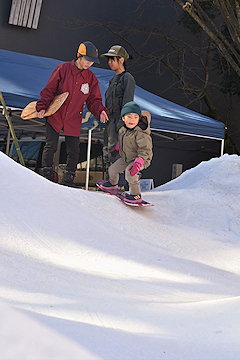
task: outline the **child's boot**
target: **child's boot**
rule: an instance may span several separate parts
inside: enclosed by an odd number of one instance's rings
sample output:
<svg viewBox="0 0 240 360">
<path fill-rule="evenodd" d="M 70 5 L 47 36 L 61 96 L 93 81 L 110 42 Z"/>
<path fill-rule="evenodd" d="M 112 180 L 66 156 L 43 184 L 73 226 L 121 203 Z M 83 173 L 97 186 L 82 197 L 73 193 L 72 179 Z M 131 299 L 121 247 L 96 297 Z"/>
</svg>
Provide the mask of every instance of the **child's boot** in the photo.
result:
<svg viewBox="0 0 240 360">
<path fill-rule="evenodd" d="M 141 196 L 141 194 L 136 195 L 128 194 L 125 197 L 125 201 L 132 203 L 140 203 L 142 201 Z"/>
<path fill-rule="evenodd" d="M 101 188 L 105 190 L 114 190 L 118 189 L 118 185 L 113 185 L 108 181 L 105 182 L 105 183 L 101 185 Z"/>
</svg>

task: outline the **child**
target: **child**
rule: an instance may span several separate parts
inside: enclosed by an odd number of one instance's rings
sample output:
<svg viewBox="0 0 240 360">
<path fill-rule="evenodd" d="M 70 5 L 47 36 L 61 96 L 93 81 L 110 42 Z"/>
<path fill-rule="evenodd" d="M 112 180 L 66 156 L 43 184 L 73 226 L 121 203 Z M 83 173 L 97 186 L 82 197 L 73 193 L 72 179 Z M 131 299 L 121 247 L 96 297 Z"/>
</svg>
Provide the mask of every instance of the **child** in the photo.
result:
<svg viewBox="0 0 240 360">
<path fill-rule="evenodd" d="M 129 184 L 130 194 L 125 197 L 126 201 L 133 203 L 141 202 L 141 198 L 140 183 L 137 175 L 139 171 L 149 166 L 152 158 L 152 139 L 150 135 L 150 127 L 147 119 L 145 116 L 141 116 L 141 108 L 134 102 L 132 101 L 125 104 L 121 110 L 121 114 L 124 124 L 119 131 L 119 142 L 117 145 L 115 150 L 119 150 L 120 158 L 113 163 L 109 168 L 109 180 L 101 186 L 104 190 L 118 189 L 118 184 L 119 174 L 125 170 L 125 177 Z"/>
</svg>

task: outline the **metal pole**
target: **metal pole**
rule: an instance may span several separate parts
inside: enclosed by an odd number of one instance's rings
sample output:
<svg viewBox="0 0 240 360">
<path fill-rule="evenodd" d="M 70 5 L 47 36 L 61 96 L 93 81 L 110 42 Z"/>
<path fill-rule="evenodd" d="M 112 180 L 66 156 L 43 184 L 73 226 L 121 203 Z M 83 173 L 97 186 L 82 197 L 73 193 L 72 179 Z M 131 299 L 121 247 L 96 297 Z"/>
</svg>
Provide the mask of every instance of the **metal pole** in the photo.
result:
<svg viewBox="0 0 240 360">
<path fill-rule="evenodd" d="M 19 146 L 14 129 L 9 115 L 7 110 L 6 105 L 2 94 L 0 91 L 0 100 L 2 104 L 4 109 L 4 113 L 8 123 L 12 136 L 18 155 L 20 162 L 24 167 L 25 165 L 25 163 L 20 150 Z"/>
<path fill-rule="evenodd" d="M 10 147 L 10 129 L 8 129 L 7 141 L 6 152 L 7 157 L 9 155 Z"/>
<path fill-rule="evenodd" d="M 92 132 L 98 125 L 98 121 L 94 120 L 94 125 L 90 130 L 89 128 L 88 135 L 88 140 L 87 157 L 86 174 L 85 189 L 88 190 L 89 179 L 89 175 L 90 171 L 89 172 L 90 164 L 90 160 L 91 144 L 91 138 Z"/>
<path fill-rule="evenodd" d="M 221 144 L 221 156 L 223 156 L 224 150 L 224 139 L 222 139 Z"/>
<path fill-rule="evenodd" d="M 87 157 L 86 174 L 85 189 L 88 190 L 89 178 L 90 159 L 91 143 L 91 139 L 92 129 L 89 129 L 88 134 L 88 140 Z"/>
</svg>

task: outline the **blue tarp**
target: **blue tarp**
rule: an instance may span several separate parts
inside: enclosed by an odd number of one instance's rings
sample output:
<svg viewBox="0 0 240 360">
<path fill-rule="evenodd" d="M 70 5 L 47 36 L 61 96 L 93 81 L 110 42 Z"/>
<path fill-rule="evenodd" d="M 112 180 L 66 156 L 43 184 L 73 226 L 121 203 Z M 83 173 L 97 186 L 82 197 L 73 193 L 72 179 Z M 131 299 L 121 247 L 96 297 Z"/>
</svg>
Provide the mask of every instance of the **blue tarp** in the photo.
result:
<svg viewBox="0 0 240 360">
<path fill-rule="evenodd" d="M 39 99 L 39 94 L 46 84 L 47 81 L 55 67 L 63 61 L 54 59 L 24 54 L 3 50 L 0 49 L 0 88 L 7 106 L 11 107 L 24 108 L 28 103 Z M 137 86 L 136 85 L 135 100 L 143 110 L 148 110 L 151 114 L 152 118 L 151 123 L 151 129 L 161 131 L 193 135 L 210 138 L 220 139 L 224 139 L 225 125 L 222 123 L 185 108 L 181 106 L 155 95 Z M 114 75 L 113 71 L 99 68 L 91 67 L 91 71 L 98 77 L 101 92 L 104 102 L 104 95 L 110 79 Z"/>
</svg>

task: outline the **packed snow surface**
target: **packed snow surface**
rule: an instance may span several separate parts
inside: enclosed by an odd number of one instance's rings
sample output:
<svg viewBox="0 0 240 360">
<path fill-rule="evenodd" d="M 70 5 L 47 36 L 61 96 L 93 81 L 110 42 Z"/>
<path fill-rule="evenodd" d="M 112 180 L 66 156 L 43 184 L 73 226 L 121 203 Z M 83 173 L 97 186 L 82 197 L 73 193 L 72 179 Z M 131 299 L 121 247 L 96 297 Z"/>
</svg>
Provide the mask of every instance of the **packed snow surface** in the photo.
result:
<svg viewBox="0 0 240 360">
<path fill-rule="evenodd" d="M 147 208 L 127 206 L 104 192 L 75 189 L 52 183 L 0 153 L 1 175 L 0 179 L 1 199 L 0 232 L 0 360 L 89 360 L 240 360 L 240 156 L 228 155 L 205 162 L 185 172 L 175 180 L 143 194 L 143 198 L 156 206 Z"/>
</svg>

